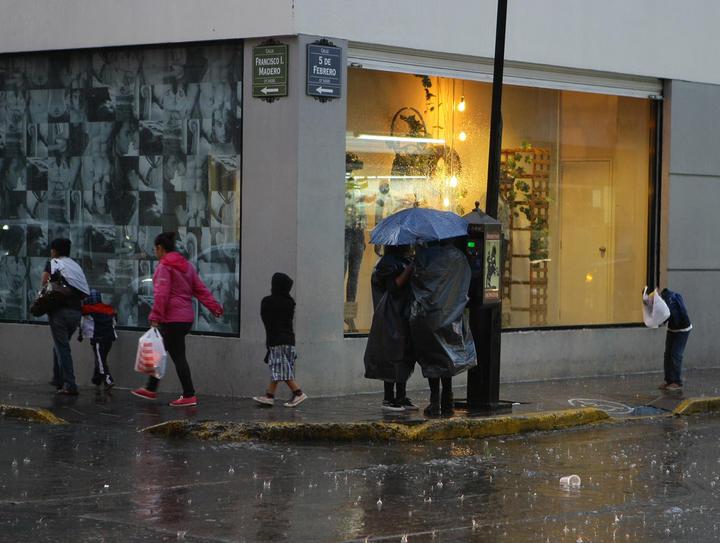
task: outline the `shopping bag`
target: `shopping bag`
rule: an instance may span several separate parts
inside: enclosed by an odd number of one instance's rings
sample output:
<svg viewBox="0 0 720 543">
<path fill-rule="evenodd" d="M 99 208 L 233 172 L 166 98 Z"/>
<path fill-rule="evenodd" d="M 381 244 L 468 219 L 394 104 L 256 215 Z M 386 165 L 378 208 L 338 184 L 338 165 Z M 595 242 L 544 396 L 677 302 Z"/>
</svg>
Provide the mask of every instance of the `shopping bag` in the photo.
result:
<svg viewBox="0 0 720 543">
<path fill-rule="evenodd" d="M 152 327 L 139 338 L 135 367 L 135 371 L 151 375 L 159 379 L 163 377 L 165 372 L 167 355 L 162 338 L 156 327 Z"/>
<path fill-rule="evenodd" d="M 670 317 L 670 311 L 667 305 L 656 289 L 652 292 L 647 294 L 647 285 L 644 289 L 642 299 L 643 303 L 642 307 L 643 311 L 643 316 L 645 325 L 650 328 L 656 328 L 665 322 Z"/>
</svg>

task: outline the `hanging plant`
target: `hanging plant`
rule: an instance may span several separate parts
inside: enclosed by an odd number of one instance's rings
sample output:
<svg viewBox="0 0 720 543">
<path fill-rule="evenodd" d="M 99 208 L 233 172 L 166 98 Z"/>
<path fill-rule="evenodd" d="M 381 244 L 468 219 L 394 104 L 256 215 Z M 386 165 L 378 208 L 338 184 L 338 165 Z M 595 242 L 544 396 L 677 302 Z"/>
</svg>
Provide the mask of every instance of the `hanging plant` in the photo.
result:
<svg viewBox="0 0 720 543">
<path fill-rule="evenodd" d="M 546 218 L 539 215 L 538 210 L 531 205 L 533 201 L 533 192 L 531 184 L 523 176 L 527 173 L 527 168 L 532 162 L 532 155 L 531 146 L 525 141 L 521 147 L 522 151 L 517 152 L 507 158 L 506 162 L 501 167 L 501 182 L 505 188 L 505 195 L 510 211 L 514 217 L 520 217 L 521 213 L 528 221 L 530 229 L 530 237 L 529 258 L 531 262 L 549 259 L 549 230 Z"/>
<path fill-rule="evenodd" d="M 423 75 L 415 74 L 415 77 L 421 78 L 421 83 L 425 94 L 426 108 L 425 113 L 429 112 L 434 111 L 435 107 L 432 103 L 432 99 L 436 95 L 429 91 L 432 86 L 432 82 L 429 76 Z"/>
</svg>

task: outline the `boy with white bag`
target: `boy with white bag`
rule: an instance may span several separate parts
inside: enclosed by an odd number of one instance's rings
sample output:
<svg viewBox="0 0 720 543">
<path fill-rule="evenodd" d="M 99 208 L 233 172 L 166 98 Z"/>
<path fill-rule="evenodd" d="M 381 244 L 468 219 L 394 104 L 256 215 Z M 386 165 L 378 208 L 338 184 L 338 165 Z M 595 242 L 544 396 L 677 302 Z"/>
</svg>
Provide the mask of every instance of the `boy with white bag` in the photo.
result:
<svg viewBox="0 0 720 543">
<path fill-rule="evenodd" d="M 667 391 L 680 391 L 683 385 L 682 376 L 682 364 L 684 352 L 692 325 L 685 306 L 683 298 L 680 294 L 665 288 L 658 297 L 656 289 L 648 295 L 646 286 L 643 296 L 643 311 L 647 327 L 657 328 L 660 324 L 667 324 L 667 328 L 664 356 L 664 381 L 658 388 Z"/>
</svg>

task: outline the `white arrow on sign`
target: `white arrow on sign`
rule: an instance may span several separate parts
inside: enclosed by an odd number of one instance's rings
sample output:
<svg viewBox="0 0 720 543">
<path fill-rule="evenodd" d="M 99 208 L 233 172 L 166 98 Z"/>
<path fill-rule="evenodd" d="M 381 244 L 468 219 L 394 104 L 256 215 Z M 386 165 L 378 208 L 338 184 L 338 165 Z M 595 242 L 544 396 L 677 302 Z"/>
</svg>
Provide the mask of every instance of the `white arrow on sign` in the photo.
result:
<svg viewBox="0 0 720 543">
<path fill-rule="evenodd" d="M 321 93 L 319 94 L 326 93 L 332 93 L 334 92 L 333 89 L 324 88 L 320 86 L 316 88 L 316 92 Z"/>
<path fill-rule="evenodd" d="M 265 87 L 261 89 L 262 94 L 275 93 L 279 92 L 279 88 L 269 88 Z"/>
</svg>

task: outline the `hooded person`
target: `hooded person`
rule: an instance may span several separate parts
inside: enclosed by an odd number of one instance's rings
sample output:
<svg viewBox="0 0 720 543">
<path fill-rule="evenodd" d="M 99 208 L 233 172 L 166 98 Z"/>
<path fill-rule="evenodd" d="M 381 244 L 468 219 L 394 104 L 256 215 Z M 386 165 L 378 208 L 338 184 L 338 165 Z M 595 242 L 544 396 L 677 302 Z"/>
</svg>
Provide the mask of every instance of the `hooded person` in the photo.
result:
<svg viewBox="0 0 720 543">
<path fill-rule="evenodd" d="M 185 407 L 198 405 L 185 348 L 185 337 L 192 327 L 194 321 L 193 296 L 217 318 L 223 315 L 223 309 L 199 277 L 193 265 L 176 251 L 176 232 L 164 232 L 155 237 L 154 248 L 156 256 L 160 261 L 153 276 L 153 289 L 154 301 L 152 310 L 149 316 L 150 325 L 159 329 L 167 352 L 173 361 L 184 392 L 177 400 L 169 403 L 174 407 Z M 132 391 L 134 395 L 151 400 L 156 400 L 159 379 L 151 375 L 146 386 Z"/>
<path fill-rule="evenodd" d="M 406 395 L 406 383 L 412 372 L 415 362 L 410 337 L 409 325 L 410 305 L 413 298 L 409 280 L 413 267 L 409 244 L 400 246 L 385 246 L 383 255 L 375 265 L 371 278 L 371 282 L 374 312 L 364 356 L 365 377 L 384 381 L 384 395 L 382 411 L 409 411 L 418 409 Z"/>
<path fill-rule="evenodd" d="M 464 254 L 452 244 L 451 240 L 444 240 L 421 248 L 417 251 L 411 281 L 413 296 L 410 313 L 410 327 L 411 337 L 423 375 L 428 379 L 430 390 L 430 404 L 423 412 L 429 416 L 451 416 L 454 412 L 451 378 L 477 364 L 476 352 L 469 324 L 466 308 L 471 277 L 471 269 Z M 438 392 L 442 380 L 442 398 Z"/>
<path fill-rule="evenodd" d="M 285 382 L 292 392 L 292 397 L 284 403 L 284 407 L 295 407 L 309 397 L 299 387 L 295 381 L 295 363 L 297 356 L 295 346 L 295 337 L 293 325 L 295 302 L 290 293 L 294 281 L 286 274 L 277 271 L 271 278 L 271 294 L 263 298 L 261 302 L 261 318 L 265 327 L 266 337 L 265 343 L 267 351 L 264 361 L 268 364 L 271 375 L 270 383 L 265 396 L 256 396 L 252 399 L 262 406 L 273 406 L 275 391 L 279 382 Z"/>
</svg>

